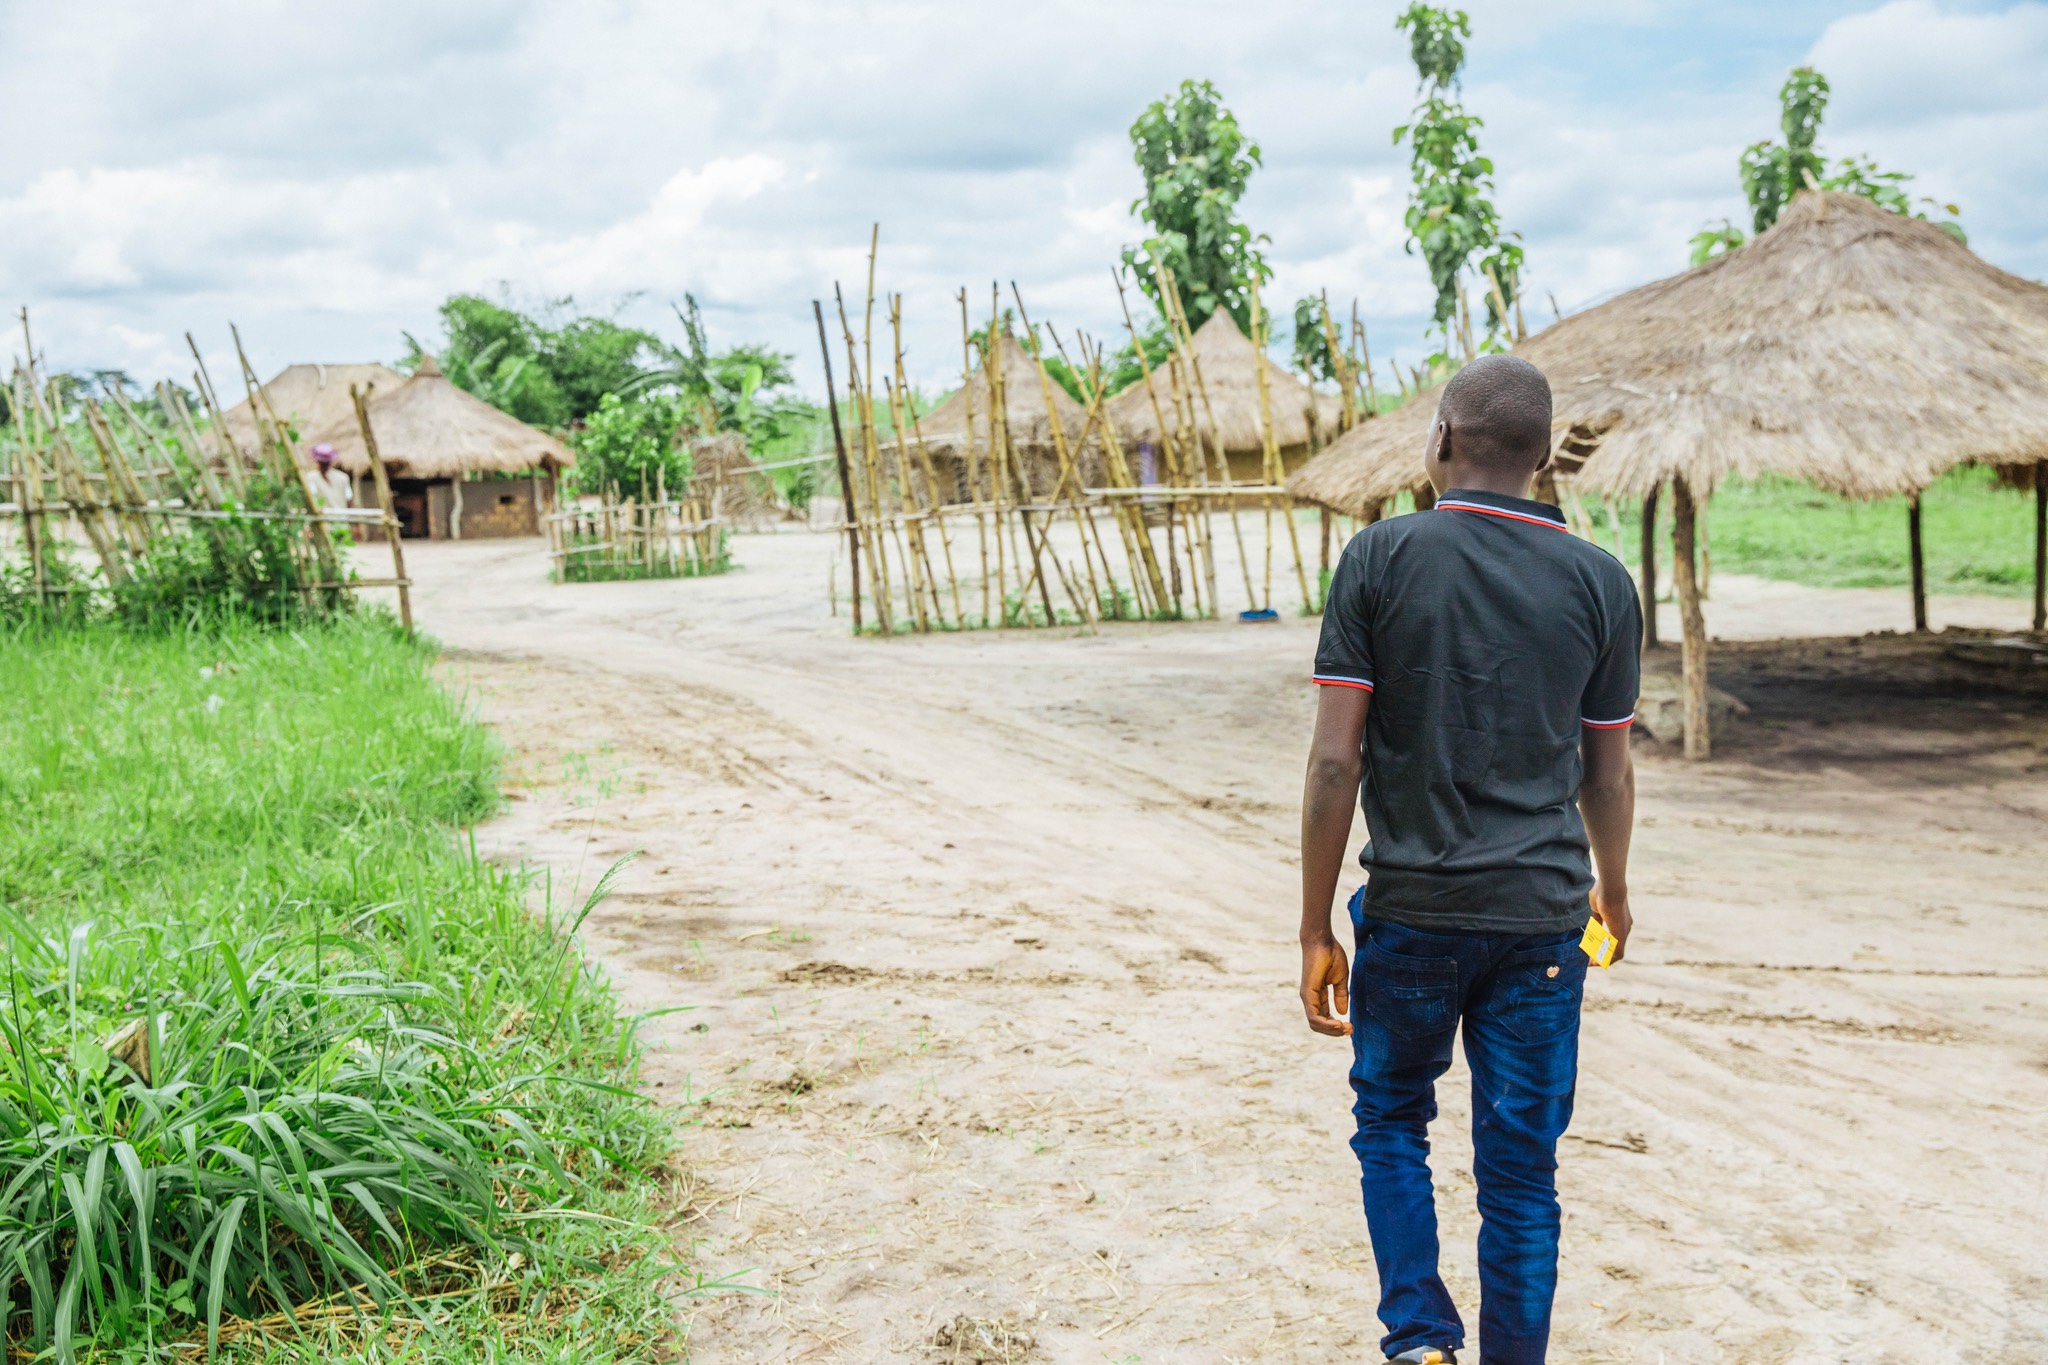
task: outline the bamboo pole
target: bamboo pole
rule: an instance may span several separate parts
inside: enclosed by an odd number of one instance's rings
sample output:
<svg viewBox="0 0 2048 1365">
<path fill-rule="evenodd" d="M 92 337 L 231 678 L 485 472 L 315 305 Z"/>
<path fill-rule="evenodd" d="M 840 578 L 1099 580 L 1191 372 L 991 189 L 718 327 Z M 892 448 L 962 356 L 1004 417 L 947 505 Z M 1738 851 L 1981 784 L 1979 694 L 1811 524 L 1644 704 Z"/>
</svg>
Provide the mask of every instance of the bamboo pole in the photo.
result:
<svg viewBox="0 0 2048 1365">
<path fill-rule="evenodd" d="M 963 390 L 966 418 L 966 441 L 965 464 L 975 517 L 980 556 L 982 607 L 981 619 L 984 627 L 991 626 L 989 541 L 974 440 L 974 400 L 971 332 L 965 286 L 958 291 L 962 328 Z M 1002 569 L 1002 541 L 999 526 L 996 542 L 998 585 Z"/>
<path fill-rule="evenodd" d="M 2037 462 L 2034 467 L 2034 584 L 2032 628 L 2037 633 L 2048 629 L 2048 462 Z"/>
<path fill-rule="evenodd" d="M 1233 487 L 1227 453 L 1202 374 L 1199 359 L 1193 347 L 1192 329 L 1187 320 L 1173 272 L 1155 257 L 1155 271 L 1162 283 L 1162 298 L 1170 301 L 1169 320 L 1177 329 L 1181 346 L 1192 378 L 1191 407 L 1194 395 L 1199 395 L 1203 413 L 1208 419 L 1213 452 L 1219 465 L 1221 483 L 1226 492 Z M 1245 548 L 1237 501 L 1233 496 L 1229 500 L 1231 521 L 1249 606 L 1256 603 L 1248 555 Z M 1196 436 L 1199 443 L 1200 433 L 1197 425 Z"/>
<path fill-rule="evenodd" d="M 881 537 L 879 495 L 874 486 L 874 475 L 864 419 L 859 432 L 860 444 L 859 477 L 847 490 L 856 520 L 865 523 L 871 510 L 875 518 L 867 536 L 861 538 L 868 558 L 878 629 L 885 636 L 893 634 L 893 606 L 885 543 Z M 860 381 L 853 340 L 841 290 L 835 282 L 835 300 L 849 363 L 848 392 L 856 419 L 861 418 Z"/>
<path fill-rule="evenodd" d="M 1078 537 L 1089 589 L 1088 600 L 1079 604 L 1083 620 L 1091 625 L 1100 611 L 1101 590 L 1089 552 L 1089 527 L 1084 524 L 1079 502 L 1080 483 L 1053 396 L 1053 385 L 1045 365 L 1037 334 L 1013 279 L 1011 288 L 1027 338 L 1051 432 L 1059 471 L 1051 501 L 1056 507 L 1064 491 L 1069 496 L 1069 506 Z M 1047 524 L 1049 530 L 1057 513 L 1048 513 Z"/>
<path fill-rule="evenodd" d="M 382 461 L 367 408 L 367 399 L 374 385 L 361 389 L 351 383 L 350 395 L 370 467 L 381 514 L 384 533 L 390 547 L 393 566 L 393 577 L 398 594 L 402 627 L 409 636 L 414 630 L 410 596 L 410 581 L 403 561 L 401 525 L 395 512 L 385 465 Z M 566 553 L 563 562 L 566 577 Z"/>
<path fill-rule="evenodd" d="M 115 589 L 130 579 L 115 535 L 106 529 L 102 504 L 93 497 L 82 468 L 34 372 L 35 354 L 26 307 L 19 312 L 30 376 L 29 390 L 48 435 L 52 464 L 65 495 L 102 564 L 108 586 Z"/>
<path fill-rule="evenodd" d="M 1340 345 L 1336 328 L 1330 312 L 1326 289 L 1320 294 L 1321 310 L 1321 324 L 1327 350 L 1337 373 L 1341 402 L 1337 432 L 1340 436 L 1350 430 L 1357 420 L 1357 373 L 1344 349 Z M 1327 512 L 1324 523 L 1327 529 Z"/>
<path fill-rule="evenodd" d="M 818 329 L 837 465 L 842 495 L 842 517 L 847 532 L 852 598 L 852 626 L 856 636 L 861 633 L 862 623 L 860 562 L 861 550 L 855 499 L 856 492 L 851 475 L 840 417 L 821 303 L 814 298 L 814 315 Z"/>
<path fill-rule="evenodd" d="M 1368 337 L 1360 316 L 1356 299 L 1354 299 L 1352 313 L 1352 334 L 1359 347 L 1360 355 L 1359 363 L 1366 381 L 1368 416 L 1378 416 L 1378 401 L 1375 380 L 1370 360 Z M 1395 367 L 1398 382 L 1398 366 Z"/>
<path fill-rule="evenodd" d="M 1127 531 L 1126 552 L 1136 545 L 1140 562 L 1133 562 L 1133 583 L 1139 582 L 1141 568 L 1143 585 L 1151 593 L 1153 613 L 1163 615 L 1168 611 L 1168 591 L 1141 501 L 1131 500 L 1121 510 Z M 1101 346 L 1097 344 L 1087 362 L 1094 407 L 1100 416 L 1107 466 L 1113 473 L 1120 486 L 1136 488 L 1139 482 L 1132 474 L 1119 436 L 1107 416 L 1107 388 L 1103 371 Z"/>
<path fill-rule="evenodd" d="M 905 430 L 907 421 L 899 409 L 901 392 L 886 373 L 883 377 L 884 394 L 892 424 L 899 492 L 903 513 L 898 522 L 906 527 L 909 554 L 908 569 L 914 619 L 920 632 L 929 632 L 932 627 L 932 615 L 927 613 L 926 600 L 930 598 L 933 614 L 940 613 L 936 587 L 931 581 L 930 562 L 925 543 L 923 509 L 921 503 L 914 503 L 914 490 Z"/>
<path fill-rule="evenodd" d="M 314 519 L 307 527 L 307 537 L 324 580 L 339 580 L 342 576 L 339 558 L 322 522 L 317 519 L 321 509 L 296 458 L 284 425 L 279 419 L 264 387 L 257 378 L 245 352 L 236 326 L 230 323 L 230 332 L 246 385 L 249 389 L 252 416 L 256 419 L 260 439 L 266 414 L 273 434 L 278 477 L 294 486 L 305 509 Z M 459 473 L 455 479 L 458 530 L 461 480 Z"/>
<path fill-rule="evenodd" d="M 1685 477 L 1675 475 L 1672 482 L 1674 522 L 1674 581 L 1680 608 L 1683 656 L 1684 754 L 1690 760 L 1706 760 L 1711 754 L 1707 643 L 1696 566 L 1696 505 Z"/>
<path fill-rule="evenodd" d="M 1028 507 L 1032 497 L 1026 476 L 1017 464 L 1007 408 L 1007 384 L 1003 369 L 1002 345 L 1015 344 L 1001 328 L 998 286 L 992 285 L 992 320 L 984 349 L 983 372 L 990 378 L 992 401 L 992 433 L 1000 433 L 1001 459 L 1006 480 L 1015 482 L 1017 518 L 1031 555 L 1031 571 L 1019 592 L 1020 620 L 1028 625 L 1028 599 L 1034 582 L 1039 590 L 1047 626 L 1057 624 L 1049 587 L 1042 560 L 1049 549 L 1032 523 Z M 1020 555 L 1018 572 L 1024 572 Z M 1061 580 L 1065 584 L 1064 571 L 1060 571 Z"/>
<path fill-rule="evenodd" d="M 1122 616 L 1123 592 L 1094 516 L 1094 505 L 1084 487 L 1079 458 L 1093 435 L 1103 450 L 1103 476 L 1114 487 L 1131 487 L 1132 483 L 1127 464 L 1106 419 L 1090 349 L 1085 336 L 1077 333 L 1077 348 L 1083 363 L 1077 367 L 1050 321 L 1045 327 L 1070 374 L 1074 375 L 1087 400 L 1081 432 L 1069 449 L 1074 452 L 1069 473 L 1074 482 L 1071 494 L 1085 514 L 1087 526 L 1109 590 L 1113 616 Z M 1145 610 L 1142 557 L 1131 538 L 1125 513 L 1138 511 L 1142 528 L 1142 512 L 1132 504 L 1123 501 L 1109 508 L 1132 581 L 1131 599 L 1142 615 Z"/>
<path fill-rule="evenodd" d="M 1660 487 L 1653 486 L 1643 501 L 1641 514 L 1639 587 L 1643 620 L 1643 648 L 1647 650 L 1659 648 L 1657 613 L 1657 519 Z"/>
<path fill-rule="evenodd" d="M 1177 484 L 1185 477 L 1184 465 L 1177 449 L 1177 443 L 1169 432 L 1160 404 L 1151 366 L 1131 315 L 1121 271 L 1113 271 L 1121 310 L 1140 366 L 1141 376 L 1155 420 L 1170 482 Z M 1173 567 L 1173 608 L 1176 616 L 1181 615 L 1179 566 L 1173 551 L 1173 523 L 1182 512 L 1181 501 L 1178 497 L 1169 500 L 1167 521 L 1169 542 L 1168 559 Z"/>
<path fill-rule="evenodd" d="M 897 294 L 892 304 L 892 328 L 896 384 L 924 474 L 932 518 L 940 538 L 956 628 L 965 630 L 966 624 L 952 552 L 950 530 L 944 516 L 944 500 L 939 489 L 935 467 L 924 439 L 904 366 L 901 331 L 901 295 Z M 943 626 L 943 610 L 939 614 Z"/>
<path fill-rule="evenodd" d="M 137 509 L 147 503 L 140 486 L 91 399 L 87 398 L 80 405 L 82 422 L 99 456 L 103 482 L 110 502 L 118 504 L 112 514 L 131 555 L 139 559 L 147 554 L 151 538 L 145 519 Z"/>
<path fill-rule="evenodd" d="M 210 506 L 218 508 L 225 504 L 226 496 L 213 470 L 206 447 L 200 436 L 190 412 L 177 388 L 166 380 L 159 387 L 160 401 L 173 417 L 173 425 L 190 448 L 190 458 Z"/>
<path fill-rule="evenodd" d="M 1913 628 L 1916 633 L 1927 633 L 1929 629 L 1928 619 L 1926 577 L 1922 529 L 1922 509 L 1921 496 L 1916 492 L 1909 501 L 1908 518 Z"/>
<path fill-rule="evenodd" d="M 1269 381 L 1267 373 L 1265 315 L 1261 306 L 1259 285 L 1255 273 L 1252 282 L 1252 302 L 1256 357 L 1255 371 L 1260 401 L 1263 451 L 1267 483 L 1277 486 L 1284 484 L 1285 472 L 1272 419 Z M 1304 611 L 1318 611 L 1318 605 L 1308 586 L 1297 524 L 1293 514 L 1292 500 L 1282 495 L 1280 509 L 1286 523 Z M 1271 605 L 1271 579 L 1272 537 L 1269 529 L 1272 500 L 1269 495 L 1265 500 L 1268 508 L 1268 529 L 1266 549 L 1267 573 L 1267 608 Z"/>
<path fill-rule="evenodd" d="M 49 591 L 45 546 L 47 528 L 44 507 L 46 494 L 44 475 L 36 455 L 37 436 L 32 429 L 34 415 L 24 372 L 18 365 L 10 378 L 11 395 L 10 404 L 15 417 L 17 440 L 15 444 L 15 475 L 18 500 L 23 509 L 23 538 L 29 559 L 34 592 L 39 606 L 47 602 Z"/>
</svg>

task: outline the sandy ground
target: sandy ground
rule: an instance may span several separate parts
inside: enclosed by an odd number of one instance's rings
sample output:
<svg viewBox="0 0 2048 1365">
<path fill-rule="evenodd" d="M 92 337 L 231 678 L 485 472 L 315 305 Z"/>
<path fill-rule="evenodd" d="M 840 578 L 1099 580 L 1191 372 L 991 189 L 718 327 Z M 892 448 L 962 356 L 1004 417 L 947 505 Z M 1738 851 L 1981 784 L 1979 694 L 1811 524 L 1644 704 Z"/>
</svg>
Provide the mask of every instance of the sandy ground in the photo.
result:
<svg viewBox="0 0 2048 1365">
<path fill-rule="evenodd" d="M 686 582 L 551 587 L 536 541 L 411 547 L 420 618 L 514 751 L 510 813 L 482 832 L 497 857 L 531 860 L 587 887 L 612 858 L 644 850 L 587 928 L 634 1010 L 693 1007 L 651 1022 L 650 1083 L 685 1123 L 686 1234 L 703 1275 L 749 1288 L 690 1299 L 696 1361 L 1232 1362 L 1377 1359 L 1374 1278 L 1348 1149 L 1347 1045 L 1308 1033 L 1294 996 L 1297 790 L 1311 714 L 1309 620 L 854 641 L 825 609 L 829 538 L 795 533 L 741 538 L 736 574 Z M 2048 687 L 1946 656 L 1942 640 L 1727 646 L 1715 679 L 1755 708 L 1711 765 L 1687 765 L 1640 739 L 1642 810 L 1634 873 L 1638 934 L 1628 963 L 1590 983 L 1577 1117 L 1562 1151 L 1566 1227 L 1554 1359 L 1650 1362 L 2048 1360 Z M 1719 576 L 1710 621 L 1718 635 L 1838 634 L 1906 624 L 1899 594 L 1799 590 Z M 1449 1281 L 1476 1319 L 1467 1080 L 1461 1063 L 1443 1083 L 1437 1166 Z M 1935 622 L 2023 625 L 2021 602 L 1936 600 Z"/>
</svg>

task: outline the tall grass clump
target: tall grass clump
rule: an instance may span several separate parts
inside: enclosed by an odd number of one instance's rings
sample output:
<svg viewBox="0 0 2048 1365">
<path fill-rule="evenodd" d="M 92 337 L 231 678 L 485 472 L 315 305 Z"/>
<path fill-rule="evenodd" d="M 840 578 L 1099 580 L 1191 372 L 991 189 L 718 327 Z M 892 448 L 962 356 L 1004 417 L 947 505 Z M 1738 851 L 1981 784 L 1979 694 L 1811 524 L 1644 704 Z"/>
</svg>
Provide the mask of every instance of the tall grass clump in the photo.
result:
<svg viewBox="0 0 2048 1365">
<path fill-rule="evenodd" d="M 151 1358 L 214 1348 L 326 1357 L 379 1344 L 402 1322 L 424 1359 L 473 1359 L 486 1338 L 502 1359 L 615 1359 L 658 1335 L 661 1312 L 640 1201 L 664 1131 L 633 1089 L 636 1050 L 605 983 L 577 955 L 568 924 L 527 911 L 527 880 L 479 861 L 459 833 L 496 806 L 496 756 L 490 739 L 429 676 L 430 651 L 368 616 L 303 631 L 239 629 L 160 636 L 112 628 L 15 629 L 0 646 L 0 1108 L 0 1309 L 7 1346 L 60 1358 Z M 269 1319 L 268 1346 L 249 1326 Z"/>
</svg>

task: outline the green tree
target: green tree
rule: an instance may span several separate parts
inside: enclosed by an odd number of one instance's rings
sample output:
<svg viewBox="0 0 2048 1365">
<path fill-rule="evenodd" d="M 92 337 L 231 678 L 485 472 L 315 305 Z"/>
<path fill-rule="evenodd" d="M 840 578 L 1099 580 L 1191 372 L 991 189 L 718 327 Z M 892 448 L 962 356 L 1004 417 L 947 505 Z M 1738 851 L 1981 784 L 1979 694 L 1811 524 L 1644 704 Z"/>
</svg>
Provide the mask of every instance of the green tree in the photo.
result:
<svg viewBox="0 0 2048 1365">
<path fill-rule="evenodd" d="M 1437 292 L 1432 321 L 1442 330 L 1448 352 L 1467 270 L 1474 269 L 1487 304 L 1487 344 L 1494 347 L 1508 320 L 1505 314 L 1518 296 L 1525 255 L 1514 234 L 1504 231 L 1492 200 L 1494 163 L 1479 153 L 1477 133 L 1484 121 L 1465 112 L 1456 95 L 1471 23 L 1464 12 L 1415 2 L 1396 21 L 1396 28 L 1409 33 L 1420 98 L 1408 123 L 1394 129 L 1394 143 L 1408 142 L 1411 152 L 1412 193 L 1405 220 L 1409 235 L 1406 249 L 1422 254 Z"/>
<path fill-rule="evenodd" d="M 1800 190 L 1819 189 L 1852 193 L 1900 215 L 1935 222 L 1904 190 L 1913 177 L 1907 173 L 1883 171 L 1869 156 L 1841 158 L 1829 172 L 1817 142 L 1831 88 L 1825 77 L 1811 67 L 1793 68 L 1779 92 L 1783 144 L 1766 140 L 1744 149 L 1739 159 L 1739 179 L 1751 209 L 1754 232 L 1768 231 Z M 1692 239 L 1694 264 L 1743 245 L 1743 233 L 1724 223 L 1724 229 L 1703 231 Z M 1968 240 L 1958 220 L 1959 207 L 1922 197 L 1918 204 L 1941 209 L 1947 216 L 1936 224 L 1963 242 Z"/>
<path fill-rule="evenodd" d="M 684 332 L 684 346 L 663 348 L 663 363 L 641 370 L 621 387 L 621 393 L 668 393 L 678 401 L 682 427 L 702 435 L 725 430 L 741 433 L 753 453 L 774 451 L 809 433 L 823 418 L 824 409 L 795 394 L 792 356 L 758 344 L 742 343 L 715 354 L 710 348 L 700 308 L 693 295 L 685 294 L 685 306 L 674 308 Z"/>
<path fill-rule="evenodd" d="M 1316 378 L 1336 382 L 1339 377 L 1338 367 L 1329 345 L 1328 336 L 1324 328 L 1324 304 L 1321 296 L 1313 294 L 1301 297 L 1294 305 L 1292 357 L 1295 367 Z"/>
<path fill-rule="evenodd" d="M 575 316 L 573 298 L 555 299 L 540 317 L 467 293 L 450 297 L 439 310 L 446 338 L 436 358 L 451 381 L 525 422 L 544 427 L 560 427 L 593 414 L 603 394 L 620 390 L 665 350 L 656 335 L 600 316 Z M 409 364 L 416 365 L 424 348 L 408 334 Z"/>
<path fill-rule="evenodd" d="M 607 392 L 571 439 L 579 457 L 573 473 L 579 491 L 603 494 L 612 489 L 628 497 L 652 496 L 663 487 L 672 493 L 680 492 L 692 469 L 690 455 L 678 445 L 679 403 L 672 395 L 642 394 L 626 398 Z"/>
<path fill-rule="evenodd" d="M 1782 144 L 1764 140 L 1745 149 L 1738 160 L 1742 186 L 1752 211 L 1753 230 L 1760 234 L 1773 225 L 1784 208 L 1800 190 L 1817 184 L 1825 167 L 1816 149 L 1819 128 L 1831 90 L 1825 77 L 1810 67 L 1793 68 L 1780 91 Z"/>
<path fill-rule="evenodd" d="M 1175 93 L 1151 103 L 1130 129 L 1136 162 L 1144 178 L 1145 192 L 1131 208 L 1153 231 L 1140 247 L 1126 247 L 1122 256 L 1146 294 L 1165 310 L 1155 259 L 1173 271 L 1190 327 L 1198 327 L 1219 309 L 1228 312 L 1249 333 L 1252 280 L 1270 280 L 1272 272 L 1258 246 L 1270 240 L 1255 234 L 1236 218 L 1236 206 L 1262 157 L 1257 144 L 1246 138 L 1211 82 L 1186 80 Z"/>
</svg>

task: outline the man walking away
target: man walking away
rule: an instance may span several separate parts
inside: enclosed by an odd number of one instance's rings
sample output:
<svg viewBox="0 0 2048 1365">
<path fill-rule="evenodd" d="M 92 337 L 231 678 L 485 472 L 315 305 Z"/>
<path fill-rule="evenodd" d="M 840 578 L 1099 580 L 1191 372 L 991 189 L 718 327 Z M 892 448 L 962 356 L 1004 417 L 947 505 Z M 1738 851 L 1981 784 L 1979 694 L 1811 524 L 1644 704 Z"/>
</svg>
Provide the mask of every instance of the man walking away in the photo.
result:
<svg viewBox="0 0 2048 1365">
<path fill-rule="evenodd" d="M 1552 401 L 1543 373 L 1519 358 L 1489 355 L 1467 366 L 1445 386 L 1426 452 L 1436 509 L 1371 524 L 1345 548 L 1328 595 L 1314 670 L 1320 696 L 1303 809 L 1302 1001 L 1312 1030 L 1352 1038 L 1356 1152 L 1379 1285 L 1384 1355 L 1400 1362 L 1452 1362 L 1465 1328 L 1440 1276 L 1427 1127 L 1460 1024 L 1471 1078 L 1479 1232 L 1481 1365 L 1532 1365 L 1546 1358 L 1559 1240 L 1555 1148 L 1573 1109 L 1582 990 L 1588 961 L 1578 944 L 1591 910 L 1625 947 L 1630 928 L 1626 870 L 1635 794 L 1628 735 L 1637 696 L 1641 623 L 1635 586 L 1619 561 L 1569 532 L 1559 508 L 1527 498 L 1530 481 L 1548 460 Z M 1350 900 L 1356 969 L 1333 934 L 1330 915 L 1360 780 L 1369 841 L 1359 855 L 1369 880 Z"/>
</svg>

